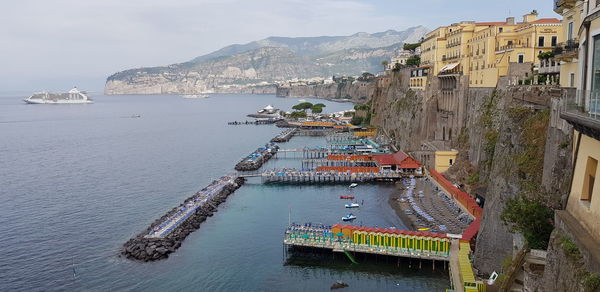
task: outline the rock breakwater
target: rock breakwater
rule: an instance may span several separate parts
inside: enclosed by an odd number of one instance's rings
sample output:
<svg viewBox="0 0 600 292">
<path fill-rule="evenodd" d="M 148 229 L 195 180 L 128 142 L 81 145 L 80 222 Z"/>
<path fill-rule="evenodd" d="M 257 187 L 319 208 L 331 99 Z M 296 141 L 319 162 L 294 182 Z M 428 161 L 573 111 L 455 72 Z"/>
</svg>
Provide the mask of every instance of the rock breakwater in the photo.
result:
<svg viewBox="0 0 600 292">
<path fill-rule="evenodd" d="M 219 205 L 226 201 L 227 197 L 240 187 L 242 186 L 245 180 L 239 177 L 234 179 L 234 183 L 229 183 L 224 186 L 204 203 L 185 218 L 164 237 L 153 236 L 149 235 L 155 233 L 162 224 L 172 218 L 186 206 L 191 203 L 196 199 L 199 192 L 184 201 L 184 203 L 168 212 L 160 218 L 156 220 L 144 231 L 126 242 L 121 249 L 121 255 L 127 258 L 146 262 L 159 260 L 168 258 L 169 254 L 175 251 L 179 248 L 186 237 L 192 232 L 200 228 L 201 224 L 216 211 Z"/>
</svg>

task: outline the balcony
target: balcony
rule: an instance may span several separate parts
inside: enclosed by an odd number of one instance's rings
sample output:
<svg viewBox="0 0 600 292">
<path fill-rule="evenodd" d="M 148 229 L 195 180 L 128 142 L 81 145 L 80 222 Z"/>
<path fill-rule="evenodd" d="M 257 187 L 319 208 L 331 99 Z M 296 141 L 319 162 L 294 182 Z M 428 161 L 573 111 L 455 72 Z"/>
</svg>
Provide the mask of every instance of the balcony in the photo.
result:
<svg viewBox="0 0 600 292">
<path fill-rule="evenodd" d="M 555 74 L 560 73 L 560 63 L 552 59 L 543 59 L 545 60 L 541 60 L 540 65 L 537 69 L 539 74 Z"/>
<path fill-rule="evenodd" d="M 559 44 L 558 46 L 553 49 L 554 57 L 557 61 L 565 61 L 569 62 L 570 61 L 574 58 L 578 58 L 579 49 L 579 45 L 578 41 L 574 40 L 569 40 L 569 41 Z"/>
<path fill-rule="evenodd" d="M 526 48 L 527 46 L 523 44 L 506 44 L 508 45 L 501 46 L 497 46 L 495 49 L 496 53 L 500 53 L 505 51 L 514 49 L 515 48 Z"/>
<path fill-rule="evenodd" d="M 577 1 L 578 0 L 554 0 L 554 11 L 557 13 L 562 15 L 563 10 L 565 9 L 569 9 L 574 7 Z"/>
<path fill-rule="evenodd" d="M 563 98 L 565 103 L 565 107 L 561 113 L 560 117 L 573 125 L 575 129 L 586 134 L 587 135 L 600 137 L 600 91 L 572 90 L 574 91 L 565 91 Z"/>
</svg>

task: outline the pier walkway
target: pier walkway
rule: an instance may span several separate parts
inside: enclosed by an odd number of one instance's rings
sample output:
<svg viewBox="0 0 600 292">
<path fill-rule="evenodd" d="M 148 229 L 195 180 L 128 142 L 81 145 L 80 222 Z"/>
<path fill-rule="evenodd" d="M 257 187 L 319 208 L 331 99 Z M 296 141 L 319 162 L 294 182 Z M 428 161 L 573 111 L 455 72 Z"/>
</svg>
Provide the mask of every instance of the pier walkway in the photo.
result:
<svg viewBox="0 0 600 292">
<path fill-rule="evenodd" d="M 364 227 L 338 224 L 329 226 L 307 224 L 301 225 L 293 224 L 285 230 L 284 243 L 287 246 L 305 247 L 327 249 L 337 252 L 351 252 L 382 255 L 431 260 L 448 261 L 450 256 L 449 251 L 450 243 L 446 235 L 422 232 L 391 229 Z"/>
<path fill-rule="evenodd" d="M 292 169 L 287 169 L 285 170 L 274 170 L 265 172 L 260 175 L 264 183 L 343 183 L 360 182 L 383 181 L 397 180 L 410 175 L 394 171 L 372 172 L 352 173 L 348 172 L 326 171 L 304 171 Z"/>
<path fill-rule="evenodd" d="M 151 230 L 145 237 L 148 238 L 163 238 L 165 237 L 182 223 L 189 217 L 196 212 L 197 209 L 203 207 L 209 200 L 222 191 L 226 186 L 235 184 L 236 177 L 238 176 L 232 175 L 221 177 L 219 180 L 213 181 L 213 183 L 199 191 L 192 197 L 177 208 L 177 212 L 169 216 Z"/>
</svg>

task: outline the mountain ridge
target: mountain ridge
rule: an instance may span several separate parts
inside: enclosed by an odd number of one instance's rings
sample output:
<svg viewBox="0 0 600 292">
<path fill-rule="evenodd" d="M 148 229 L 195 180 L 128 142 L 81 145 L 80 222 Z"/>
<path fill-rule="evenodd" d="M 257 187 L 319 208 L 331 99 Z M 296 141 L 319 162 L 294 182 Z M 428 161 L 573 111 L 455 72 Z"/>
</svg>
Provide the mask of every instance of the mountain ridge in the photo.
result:
<svg viewBox="0 0 600 292">
<path fill-rule="evenodd" d="M 360 32 L 349 36 L 287 37 L 274 36 L 244 44 L 234 44 L 185 62 L 162 66 L 135 68 L 118 72 L 108 77 L 105 88 L 106 94 L 160 94 L 165 93 L 182 94 L 217 91 L 221 88 L 254 84 L 278 82 L 295 78 L 327 77 L 334 75 L 357 75 L 363 72 L 379 70 L 381 61 L 389 59 L 402 49 L 402 44 L 406 42 L 417 42 L 428 30 L 420 25 L 401 31 L 389 30 L 372 34 Z"/>
</svg>

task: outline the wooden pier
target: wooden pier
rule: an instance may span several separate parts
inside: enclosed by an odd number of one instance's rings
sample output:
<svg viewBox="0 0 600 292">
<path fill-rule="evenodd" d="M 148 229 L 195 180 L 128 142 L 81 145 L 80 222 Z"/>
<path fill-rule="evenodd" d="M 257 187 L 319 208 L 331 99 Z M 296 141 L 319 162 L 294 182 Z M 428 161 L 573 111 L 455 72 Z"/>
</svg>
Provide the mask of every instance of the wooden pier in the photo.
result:
<svg viewBox="0 0 600 292">
<path fill-rule="evenodd" d="M 304 159 L 302 162 L 302 169 L 309 169 L 313 170 L 317 168 L 322 166 L 341 167 L 341 166 L 348 167 L 377 167 L 376 161 L 371 161 L 349 160 L 341 160 L 319 159 Z"/>
<path fill-rule="evenodd" d="M 347 173 L 331 171 L 331 172 L 308 171 L 290 170 L 274 170 L 265 172 L 259 175 L 252 175 L 255 177 L 261 177 L 263 183 L 344 183 L 363 182 L 386 181 L 395 181 L 409 176 L 410 175 L 399 172 L 391 171 L 372 173 Z"/>
<path fill-rule="evenodd" d="M 313 226 L 309 224 L 301 225 L 293 224 L 286 229 L 283 242 L 286 247 L 305 247 L 323 249 L 328 249 L 334 252 L 346 252 L 372 254 L 410 258 L 444 261 L 450 261 L 450 242 L 446 235 L 401 230 L 340 225 L 326 226 Z"/>
</svg>

